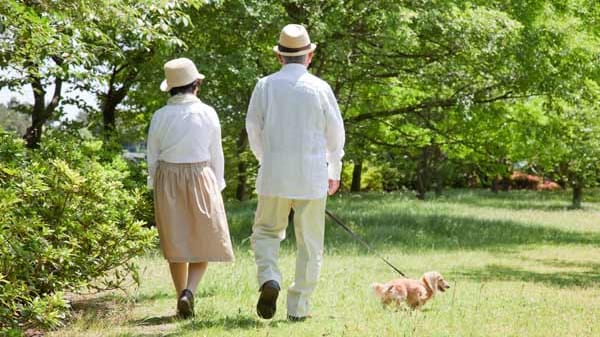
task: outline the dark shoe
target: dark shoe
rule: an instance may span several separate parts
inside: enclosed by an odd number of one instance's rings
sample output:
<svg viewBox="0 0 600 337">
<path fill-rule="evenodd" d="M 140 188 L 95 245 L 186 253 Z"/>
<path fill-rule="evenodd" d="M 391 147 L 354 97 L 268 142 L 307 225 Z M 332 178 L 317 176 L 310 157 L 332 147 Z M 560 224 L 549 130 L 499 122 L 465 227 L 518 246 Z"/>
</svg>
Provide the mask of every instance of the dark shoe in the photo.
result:
<svg viewBox="0 0 600 337">
<path fill-rule="evenodd" d="M 275 315 L 276 309 L 276 303 L 278 295 L 280 288 L 279 283 L 273 280 L 271 280 L 264 283 L 261 287 L 260 292 L 260 296 L 257 305 L 257 312 L 258 316 L 264 319 L 271 319 Z"/>
<path fill-rule="evenodd" d="M 311 317 L 310 315 L 306 316 L 299 317 L 290 315 L 287 316 L 287 317 L 289 321 L 294 322 L 302 322 Z"/>
<path fill-rule="evenodd" d="M 194 316 L 194 297 L 192 292 L 188 289 L 184 289 L 178 299 L 177 306 L 178 316 L 186 319 Z"/>
</svg>

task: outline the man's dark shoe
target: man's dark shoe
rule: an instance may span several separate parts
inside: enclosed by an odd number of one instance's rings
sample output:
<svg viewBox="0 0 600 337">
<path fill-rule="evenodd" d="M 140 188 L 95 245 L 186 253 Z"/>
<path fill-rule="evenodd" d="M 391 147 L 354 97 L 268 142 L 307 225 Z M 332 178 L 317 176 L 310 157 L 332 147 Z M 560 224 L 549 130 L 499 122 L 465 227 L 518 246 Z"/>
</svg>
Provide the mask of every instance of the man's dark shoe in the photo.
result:
<svg viewBox="0 0 600 337">
<path fill-rule="evenodd" d="M 266 282 L 261 286 L 260 291 L 260 296 L 257 305 L 257 312 L 258 316 L 264 319 L 271 319 L 275 315 L 276 309 L 276 303 L 280 287 L 277 281 L 271 280 Z"/>
<path fill-rule="evenodd" d="M 178 316 L 186 319 L 194 316 L 194 297 L 192 292 L 188 289 L 184 289 L 180 295 L 178 300 L 177 305 Z"/>
</svg>

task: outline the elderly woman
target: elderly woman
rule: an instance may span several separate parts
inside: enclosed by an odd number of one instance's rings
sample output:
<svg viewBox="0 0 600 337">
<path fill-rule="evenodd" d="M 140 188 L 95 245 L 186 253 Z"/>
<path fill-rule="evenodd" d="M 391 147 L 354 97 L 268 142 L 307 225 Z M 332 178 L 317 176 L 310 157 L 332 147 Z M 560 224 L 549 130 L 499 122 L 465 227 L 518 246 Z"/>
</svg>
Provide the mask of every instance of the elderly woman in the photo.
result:
<svg viewBox="0 0 600 337">
<path fill-rule="evenodd" d="M 177 312 L 180 317 L 187 318 L 194 315 L 194 293 L 207 268 L 209 261 L 233 261 L 234 257 L 221 193 L 225 186 L 224 175 L 224 162 L 219 119 L 214 109 L 200 101 L 196 96 L 204 75 L 200 74 L 192 61 L 184 57 L 167 62 L 164 67 L 166 79 L 162 83 L 160 88 L 171 96 L 166 105 L 154 113 L 148 133 L 148 149 L 149 187 L 154 189 L 155 215 L 162 252 L 169 264 L 171 274 L 178 298 L 177 303 Z"/>
</svg>

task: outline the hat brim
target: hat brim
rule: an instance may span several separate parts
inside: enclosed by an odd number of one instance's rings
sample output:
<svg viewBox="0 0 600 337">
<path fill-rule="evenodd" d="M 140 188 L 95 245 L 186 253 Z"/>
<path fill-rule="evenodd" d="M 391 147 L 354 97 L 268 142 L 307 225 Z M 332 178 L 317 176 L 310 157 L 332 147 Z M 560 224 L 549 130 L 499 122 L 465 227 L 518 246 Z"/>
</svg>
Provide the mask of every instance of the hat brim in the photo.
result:
<svg viewBox="0 0 600 337">
<path fill-rule="evenodd" d="M 307 54 L 314 51 L 316 48 L 317 47 L 316 44 L 312 43 L 311 43 L 311 47 L 309 49 L 303 50 L 296 52 L 283 52 L 279 50 L 279 46 L 277 45 L 276 45 L 271 49 L 275 52 L 283 56 L 298 56 Z"/>
<path fill-rule="evenodd" d="M 160 85 L 160 90 L 164 92 L 168 92 L 168 91 L 177 86 L 170 86 L 167 81 L 166 79 L 162 81 Z M 192 81 L 199 80 L 203 80 L 205 77 L 205 75 L 198 73 L 195 79 L 187 84 L 194 82 Z M 185 84 L 183 84 L 182 86 L 187 85 Z"/>
<path fill-rule="evenodd" d="M 168 85 L 167 81 L 166 79 L 162 81 L 160 85 L 160 90 L 164 92 L 166 92 L 170 90 L 169 86 Z"/>
</svg>

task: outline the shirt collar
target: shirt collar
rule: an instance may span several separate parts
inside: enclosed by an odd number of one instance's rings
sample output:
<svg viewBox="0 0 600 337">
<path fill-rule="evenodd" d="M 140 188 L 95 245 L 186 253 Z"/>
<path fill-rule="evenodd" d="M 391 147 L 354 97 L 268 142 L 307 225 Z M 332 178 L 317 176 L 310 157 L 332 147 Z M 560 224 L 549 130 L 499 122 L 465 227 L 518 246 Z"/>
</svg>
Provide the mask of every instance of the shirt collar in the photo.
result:
<svg viewBox="0 0 600 337">
<path fill-rule="evenodd" d="M 200 99 L 194 95 L 189 93 L 187 94 L 178 94 L 173 96 L 168 99 L 167 104 L 171 105 L 176 104 L 180 104 L 193 103 L 200 102 Z"/>
<path fill-rule="evenodd" d="M 282 71 L 289 72 L 307 72 L 307 69 L 305 65 L 296 63 L 290 63 L 288 64 L 284 64 L 281 69 Z"/>
</svg>

